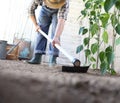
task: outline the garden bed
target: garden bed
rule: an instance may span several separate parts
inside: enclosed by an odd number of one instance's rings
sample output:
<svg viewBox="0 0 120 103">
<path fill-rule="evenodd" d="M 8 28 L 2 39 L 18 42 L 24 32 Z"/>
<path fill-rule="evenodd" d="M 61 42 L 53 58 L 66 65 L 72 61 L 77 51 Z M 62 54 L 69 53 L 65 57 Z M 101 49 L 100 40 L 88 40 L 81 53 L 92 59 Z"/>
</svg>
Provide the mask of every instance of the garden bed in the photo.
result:
<svg viewBox="0 0 120 103">
<path fill-rule="evenodd" d="M 119 83 L 120 78 L 119 74 L 112 76 L 108 74 L 104 75 L 105 76 L 101 75 L 101 74 L 99 70 L 95 70 L 89 69 L 87 73 L 68 73 L 62 72 L 61 64 L 53 67 L 50 67 L 46 64 L 44 63 L 40 65 L 32 65 L 25 63 L 27 62 L 20 61 L 0 60 L 0 103 L 119 103 L 120 93 L 120 81 Z"/>
</svg>

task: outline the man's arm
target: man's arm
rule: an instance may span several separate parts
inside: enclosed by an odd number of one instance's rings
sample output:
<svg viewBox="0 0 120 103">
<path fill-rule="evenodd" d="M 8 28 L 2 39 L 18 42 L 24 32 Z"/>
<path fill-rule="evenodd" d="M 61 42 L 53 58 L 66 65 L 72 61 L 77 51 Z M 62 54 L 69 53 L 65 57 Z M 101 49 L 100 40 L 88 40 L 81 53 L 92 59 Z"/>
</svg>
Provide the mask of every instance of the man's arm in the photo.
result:
<svg viewBox="0 0 120 103">
<path fill-rule="evenodd" d="M 43 0 L 32 0 L 28 8 L 28 11 L 29 17 L 34 25 L 36 31 L 39 31 L 37 30 L 41 28 L 38 26 L 35 14 L 35 10 L 37 9 L 38 5 L 42 5 Z"/>
<path fill-rule="evenodd" d="M 59 39 L 62 33 L 64 28 L 65 22 L 67 20 L 67 16 L 69 9 L 69 0 L 66 0 L 66 2 L 63 6 L 63 7 L 59 9 L 58 16 L 58 23 L 56 28 L 55 35 L 53 39 L 53 43 L 52 41 L 53 46 L 55 46 L 55 43 L 60 44 L 60 43 Z"/>
<path fill-rule="evenodd" d="M 31 15 L 29 16 L 34 25 L 36 31 L 39 31 L 37 30 L 41 29 L 37 22 L 35 15 Z"/>
<path fill-rule="evenodd" d="M 55 44 L 56 43 L 60 45 L 60 43 L 59 39 L 63 31 L 65 23 L 65 19 L 60 19 L 62 18 L 58 19 L 58 23 L 56 28 L 55 35 L 53 39 L 53 47 Z"/>
</svg>

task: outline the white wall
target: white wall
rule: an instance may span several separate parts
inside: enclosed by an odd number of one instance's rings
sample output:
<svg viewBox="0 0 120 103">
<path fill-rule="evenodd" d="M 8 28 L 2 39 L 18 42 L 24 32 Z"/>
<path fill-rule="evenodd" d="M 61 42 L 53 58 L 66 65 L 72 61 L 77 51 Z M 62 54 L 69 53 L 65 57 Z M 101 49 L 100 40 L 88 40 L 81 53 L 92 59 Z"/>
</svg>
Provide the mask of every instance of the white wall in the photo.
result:
<svg viewBox="0 0 120 103">
<path fill-rule="evenodd" d="M 0 2 L 0 12 L 1 12 L 0 16 L 1 14 L 0 19 L 0 29 L 1 27 L 0 31 L 1 35 L 0 33 L 0 39 L 5 40 L 9 41 L 8 42 L 8 43 L 12 43 L 14 36 L 15 33 L 17 37 L 17 34 L 21 35 L 23 32 L 27 38 L 31 36 L 32 28 L 32 24 L 31 26 L 30 22 L 28 27 L 28 22 L 27 10 L 28 2 L 29 4 L 30 0 L 4 0 L 4 2 L 3 0 L 1 4 Z M 26 29 L 29 28 L 29 30 Z M 29 34 L 30 36 L 27 36 Z M 27 21 L 27 25 L 26 23 Z"/>
</svg>

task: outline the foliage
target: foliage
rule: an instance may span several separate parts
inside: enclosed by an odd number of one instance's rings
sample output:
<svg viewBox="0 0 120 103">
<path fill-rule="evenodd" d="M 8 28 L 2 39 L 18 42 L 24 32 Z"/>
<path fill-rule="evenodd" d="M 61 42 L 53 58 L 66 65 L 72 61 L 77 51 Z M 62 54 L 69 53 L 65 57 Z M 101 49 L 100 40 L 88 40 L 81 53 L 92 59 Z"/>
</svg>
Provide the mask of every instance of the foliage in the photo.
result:
<svg viewBox="0 0 120 103">
<path fill-rule="evenodd" d="M 116 35 L 120 35 L 120 17 L 119 13 L 120 9 L 120 0 L 83 0 L 83 1 L 85 5 L 84 9 L 81 11 L 80 20 L 82 20 L 85 18 L 89 19 L 88 20 L 88 27 L 86 26 L 82 26 L 81 24 L 79 31 L 79 35 L 82 35 L 83 38 L 84 36 L 83 43 L 78 46 L 76 50 L 76 53 L 79 53 L 84 50 L 86 59 L 85 63 L 92 63 L 92 68 L 100 68 L 102 74 L 104 74 L 107 72 L 112 73 L 110 74 L 115 74 L 115 71 L 113 66 L 112 68 L 112 64 L 114 60 L 115 56 L 115 49 L 114 49 L 116 45 L 120 44 L 120 37 L 116 38 Z M 110 25 L 112 26 L 114 31 L 115 31 L 113 34 L 115 40 L 112 46 L 109 41 L 109 37 L 108 26 Z M 117 12 L 113 12 L 113 7 L 116 11 Z M 103 47 L 104 45 L 104 49 Z"/>
</svg>

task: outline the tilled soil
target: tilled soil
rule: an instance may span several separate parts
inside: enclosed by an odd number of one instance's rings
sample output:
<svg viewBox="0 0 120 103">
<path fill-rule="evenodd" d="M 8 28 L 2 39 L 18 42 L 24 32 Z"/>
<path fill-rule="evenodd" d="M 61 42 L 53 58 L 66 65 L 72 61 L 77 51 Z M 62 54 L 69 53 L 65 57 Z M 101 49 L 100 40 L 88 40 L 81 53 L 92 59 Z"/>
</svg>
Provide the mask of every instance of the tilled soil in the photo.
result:
<svg viewBox="0 0 120 103">
<path fill-rule="evenodd" d="M 35 65 L 27 64 L 26 62 L 20 61 L 0 60 L 0 103 L 120 103 L 119 99 L 120 97 L 120 78 L 119 74 L 115 76 L 112 76 L 108 74 L 103 76 L 104 75 L 101 75 L 99 71 L 95 70 L 89 69 L 87 73 L 70 73 L 62 72 L 62 68 L 61 65 L 50 67 L 46 64 L 44 63 L 40 65 Z"/>
</svg>

